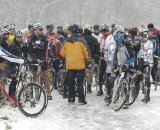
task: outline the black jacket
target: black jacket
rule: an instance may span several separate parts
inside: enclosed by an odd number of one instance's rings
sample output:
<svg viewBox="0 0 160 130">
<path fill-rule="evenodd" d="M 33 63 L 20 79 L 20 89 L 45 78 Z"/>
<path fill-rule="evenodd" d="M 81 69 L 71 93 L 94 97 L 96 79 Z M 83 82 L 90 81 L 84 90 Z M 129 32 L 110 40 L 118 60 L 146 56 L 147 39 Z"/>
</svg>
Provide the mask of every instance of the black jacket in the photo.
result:
<svg viewBox="0 0 160 130">
<path fill-rule="evenodd" d="M 4 49 L 8 50 L 8 45 L 5 39 L 3 38 L 0 39 L 0 44 Z"/>
<path fill-rule="evenodd" d="M 28 47 L 30 54 L 31 58 L 36 59 L 45 59 L 46 57 L 47 48 L 48 44 L 47 38 L 46 36 L 42 34 L 42 35 L 38 37 L 34 34 L 33 34 L 29 37 L 28 42 Z M 39 41 L 38 45 L 37 42 L 37 41 Z"/>
<path fill-rule="evenodd" d="M 91 57 L 94 58 L 97 56 L 100 56 L 100 45 L 95 37 L 94 38 L 91 34 L 89 35 L 84 35 L 84 39 L 85 39 L 88 45 L 89 49 L 91 53 Z"/>
</svg>

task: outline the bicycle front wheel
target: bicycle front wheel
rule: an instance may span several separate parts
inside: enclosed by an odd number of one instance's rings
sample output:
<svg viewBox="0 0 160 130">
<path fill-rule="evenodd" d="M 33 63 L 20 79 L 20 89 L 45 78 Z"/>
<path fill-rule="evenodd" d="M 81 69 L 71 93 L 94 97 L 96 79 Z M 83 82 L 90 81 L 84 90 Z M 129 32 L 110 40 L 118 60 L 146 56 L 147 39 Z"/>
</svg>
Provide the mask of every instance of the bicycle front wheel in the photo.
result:
<svg viewBox="0 0 160 130">
<path fill-rule="evenodd" d="M 18 107 L 21 113 L 28 117 L 30 117 L 34 118 L 41 115 L 42 114 L 43 114 L 47 107 L 48 103 L 47 95 L 45 89 L 41 86 L 35 83 L 30 83 L 25 86 L 23 86 L 20 90 L 18 95 L 18 99 L 19 103 L 18 102 Z M 41 94 L 39 98 L 39 93 L 37 98 L 37 88 L 40 92 L 41 90 Z"/>
<path fill-rule="evenodd" d="M 135 101 L 137 97 L 137 91 L 135 83 L 135 80 L 133 79 L 131 79 L 130 83 L 129 92 L 129 96 L 128 105 L 132 105 Z"/>
<path fill-rule="evenodd" d="M 120 83 L 118 84 L 120 85 L 115 86 L 113 90 L 112 99 L 111 101 L 112 107 L 113 110 L 116 111 L 120 110 L 125 103 L 127 103 L 129 93 L 128 95 L 128 93 L 129 89 L 128 91 L 129 87 L 129 85 L 127 80 L 125 79 L 121 79 Z"/>
</svg>

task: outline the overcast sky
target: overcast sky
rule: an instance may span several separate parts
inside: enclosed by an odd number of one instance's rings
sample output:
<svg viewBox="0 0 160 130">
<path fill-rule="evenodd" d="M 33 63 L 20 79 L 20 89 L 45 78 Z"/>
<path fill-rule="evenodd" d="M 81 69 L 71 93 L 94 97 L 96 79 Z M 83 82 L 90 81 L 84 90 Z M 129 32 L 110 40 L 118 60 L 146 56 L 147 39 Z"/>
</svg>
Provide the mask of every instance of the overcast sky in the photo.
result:
<svg viewBox="0 0 160 130">
<path fill-rule="evenodd" d="M 23 28 L 29 23 L 40 22 L 43 24 L 52 23 L 56 25 L 62 25 L 76 23 L 81 24 L 83 27 L 87 23 L 92 25 L 99 23 L 99 24 L 104 23 L 110 24 L 115 23 L 121 24 L 127 26 L 139 26 L 142 24 L 146 25 L 151 22 L 158 26 L 160 19 L 160 14 L 159 16 L 160 8 L 160 0 L 0 0 L 0 25 L 4 25 L 6 23 L 15 23 L 18 28 Z"/>
</svg>

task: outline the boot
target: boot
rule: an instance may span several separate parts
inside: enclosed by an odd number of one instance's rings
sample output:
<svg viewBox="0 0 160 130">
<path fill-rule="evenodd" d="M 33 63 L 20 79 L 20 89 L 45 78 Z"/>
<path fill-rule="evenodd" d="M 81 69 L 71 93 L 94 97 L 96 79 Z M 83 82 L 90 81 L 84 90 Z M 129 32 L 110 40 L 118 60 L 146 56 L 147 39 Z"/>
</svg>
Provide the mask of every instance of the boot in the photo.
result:
<svg viewBox="0 0 160 130">
<path fill-rule="evenodd" d="M 91 86 L 91 84 L 88 84 L 87 87 L 87 93 L 92 93 Z"/>
</svg>

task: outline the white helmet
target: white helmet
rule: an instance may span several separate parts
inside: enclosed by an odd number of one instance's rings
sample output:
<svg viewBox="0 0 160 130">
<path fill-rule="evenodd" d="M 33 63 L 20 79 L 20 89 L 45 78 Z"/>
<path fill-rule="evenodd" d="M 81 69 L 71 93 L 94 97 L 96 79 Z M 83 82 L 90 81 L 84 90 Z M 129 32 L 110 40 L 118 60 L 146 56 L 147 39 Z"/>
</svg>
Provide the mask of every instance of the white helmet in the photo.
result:
<svg viewBox="0 0 160 130">
<path fill-rule="evenodd" d="M 22 37 L 22 35 L 23 35 L 21 31 L 17 31 L 16 33 L 16 37 Z"/>
<path fill-rule="evenodd" d="M 125 32 L 124 27 L 123 27 L 120 25 L 115 25 L 114 31 L 113 35 L 115 36 L 118 32 L 124 33 Z"/>
<path fill-rule="evenodd" d="M 140 26 L 142 27 L 139 29 L 139 34 L 147 34 L 148 32 L 148 28 L 144 26 Z"/>
<path fill-rule="evenodd" d="M 122 34 L 125 30 L 123 29 L 125 28 L 120 25 L 116 25 L 114 29 L 115 29 L 116 32 L 122 32 Z"/>
<path fill-rule="evenodd" d="M 15 24 L 9 24 L 8 29 L 15 29 Z"/>
<path fill-rule="evenodd" d="M 8 29 L 5 28 L 1 30 L 1 35 L 8 34 L 9 34 L 9 33 Z"/>
<path fill-rule="evenodd" d="M 39 28 L 43 29 L 42 25 L 40 24 L 42 23 L 35 23 L 33 26 L 34 30 L 36 28 L 38 28 L 41 29 Z"/>
<path fill-rule="evenodd" d="M 84 28 L 85 29 L 87 29 L 91 31 L 92 29 L 90 25 L 88 24 L 86 24 Z"/>
</svg>

